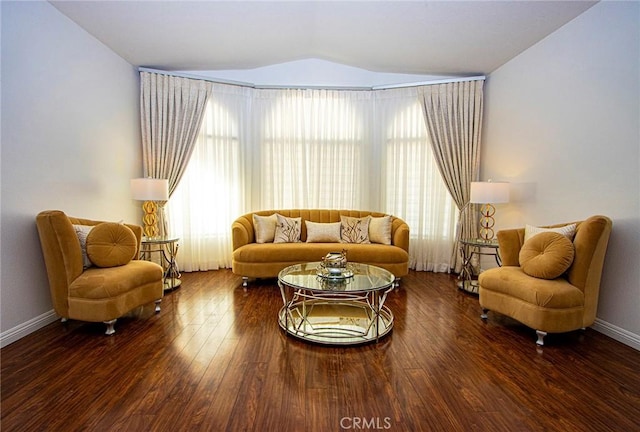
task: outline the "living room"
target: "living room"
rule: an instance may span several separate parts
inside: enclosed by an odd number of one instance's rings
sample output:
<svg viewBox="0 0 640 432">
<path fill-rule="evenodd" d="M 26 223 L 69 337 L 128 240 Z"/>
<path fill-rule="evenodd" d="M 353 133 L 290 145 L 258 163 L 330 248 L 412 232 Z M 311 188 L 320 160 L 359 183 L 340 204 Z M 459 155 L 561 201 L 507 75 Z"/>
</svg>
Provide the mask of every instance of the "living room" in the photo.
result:
<svg viewBox="0 0 640 432">
<path fill-rule="evenodd" d="M 595 214 L 608 215 L 614 222 L 606 260 L 595 330 L 633 348 L 640 349 L 640 276 L 637 264 L 640 260 L 640 173 L 639 3 L 606 1 L 598 3 L 496 69 L 476 72 L 486 75 L 481 164 L 481 178 L 511 182 L 512 202 L 500 206 L 496 221 L 498 229 L 580 220 Z M 52 311 L 40 246 L 34 222 L 35 214 L 46 209 L 61 209 L 74 216 L 106 220 L 136 222 L 142 217 L 138 202 L 132 200 L 128 181 L 141 175 L 139 80 L 138 64 L 131 64 L 48 3 L 42 2 L 2 2 L 2 175 L 1 336 L 4 347 L 59 319 Z"/>
</svg>

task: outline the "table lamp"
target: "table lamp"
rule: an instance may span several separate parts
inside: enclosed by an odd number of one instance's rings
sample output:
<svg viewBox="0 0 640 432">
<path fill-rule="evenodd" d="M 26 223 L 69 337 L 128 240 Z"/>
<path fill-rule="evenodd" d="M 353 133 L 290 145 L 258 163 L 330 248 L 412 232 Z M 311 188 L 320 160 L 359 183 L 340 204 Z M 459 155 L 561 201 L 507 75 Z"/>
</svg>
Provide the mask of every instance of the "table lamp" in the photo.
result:
<svg viewBox="0 0 640 432">
<path fill-rule="evenodd" d="M 482 204 L 481 210 L 480 227 L 480 239 L 487 241 L 491 241 L 494 237 L 494 229 L 495 221 L 493 217 L 495 214 L 495 207 L 491 204 L 505 203 L 509 202 L 509 184 L 505 182 L 493 182 L 489 180 L 486 182 L 471 182 L 470 203 Z"/>
<path fill-rule="evenodd" d="M 131 179 L 131 189 L 132 195 L 134 200 L 144 201 L 142 206 L 144 213 L 143 217 L 144 233 L 147 238 L 157 238 L 159 234 L 157 209 L 158 211 L 158 201 L 163 205 L 168 199 L 168 180 L 164 179 L 156 179 L 150 178 L 141 178 Z"/>
</svg>

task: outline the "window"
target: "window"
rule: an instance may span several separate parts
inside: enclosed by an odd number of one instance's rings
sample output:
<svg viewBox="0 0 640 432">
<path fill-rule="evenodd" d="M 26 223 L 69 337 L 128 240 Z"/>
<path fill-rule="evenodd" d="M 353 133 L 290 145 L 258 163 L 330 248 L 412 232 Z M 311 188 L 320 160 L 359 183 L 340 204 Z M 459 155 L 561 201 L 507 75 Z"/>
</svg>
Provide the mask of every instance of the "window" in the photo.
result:
<svg viewBox="0 0 640 432">
<path fill-rule="evenodd" d="M 367 205 L 363 181 L 367 169 L 371 143 L 368 132 L 370 113 L 368 95 L 358 92 L 315 90 L 262 91 L 256 106 L 259 136 L 257 143 L 260 153 L 260 192 L 262 208 L 358 208 Z"/>
<path fill-rule="evenodd" d="M 383 160 L 384 207 L 386 212 L 402 217 L 410 227 L 410 267 L 419 270 L 448 272 L 450 259 L 453 251 L 457 210 L 437 167 L 427 133 L 422 109 L 415 93 L 415 89 L 399 89 L 387 95 L 376 119 L 384 126 L 382 147 L 384 155 Z"/>
<path fill-rule="evenodd" d="M 286 208 L 319 208 L 373 210 L 389 213 L 404 219 L 411 228 L 410 267 L 419 270 L 448 271 L 454 240 L 456 210 L 437 169 L 428 139 L 424 120 L 415 88 L 378 91 L 287 90 L 261 90 L 218 84 L 214 88 L 196 146 L 184 176 L 170 201 L 169 214 L 172 234 L 181 238 L 180 267 L 186 271 L 231 267 L 231 223 L 239 216 L 254 210 Z"/>
<path fill-rule="evenodd" d="M 246 136 L 249 102 L 247 90 L 240 87 L 224 86 L 209 101 L 197 141 L 184 175 L 170 199 L 168 209 L 171 235 L 180 238 L 180 252 L 178 261 L 182 270 L 189 271 L 214 269 L 231 266 L 231 247 L 230 228 L 232 221 L 248 209 L 251 176 L 245 159 L 249 153 Z"/>
</svg>

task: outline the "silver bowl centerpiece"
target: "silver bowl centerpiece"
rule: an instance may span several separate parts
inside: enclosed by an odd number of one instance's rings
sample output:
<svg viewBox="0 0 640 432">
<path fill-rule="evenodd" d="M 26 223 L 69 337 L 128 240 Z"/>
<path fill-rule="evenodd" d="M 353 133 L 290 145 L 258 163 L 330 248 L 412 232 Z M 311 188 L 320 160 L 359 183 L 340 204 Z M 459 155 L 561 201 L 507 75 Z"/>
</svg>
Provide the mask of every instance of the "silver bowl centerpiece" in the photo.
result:
<svg viewBox="0 0 640 432">
<path fill-rule="evenodd" d="M 346 249 L 341 252 L 330 252 L 322 258 L 317 272 L 320 277 L 331 279 L 345 279 L 354 275 L 353 273 L 349 268 L 346 255 Z"/>
</svg>

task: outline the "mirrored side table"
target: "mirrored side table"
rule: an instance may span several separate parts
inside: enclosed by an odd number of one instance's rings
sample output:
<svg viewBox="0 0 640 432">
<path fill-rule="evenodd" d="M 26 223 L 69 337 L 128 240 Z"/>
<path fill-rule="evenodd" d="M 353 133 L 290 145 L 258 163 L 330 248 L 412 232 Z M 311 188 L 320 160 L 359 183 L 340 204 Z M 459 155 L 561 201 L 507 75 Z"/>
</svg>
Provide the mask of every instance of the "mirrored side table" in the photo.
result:
<svg viewBox="0 0 640 432">
<path fill-rule="evenodd" d="M 477 278 L 479 272 L 474 264 L 474 257 L 478 257 L 478 262 L 481 255 L 493 256 L 498 266 L 501 266 L 501 259 L 499 253 L 499 245 L 497 240 L 471 239 L 460 239 L 460 247 L 462 258 L 462 268 L 458 278 L 457 287 L 469 293 L 478 294 L 478 290 L 479 284 Z"/>
<path fill-rule="evenodd" d="M 141 244 L 140 259 L 156 262 L 163 267 L 163 283 L 165 291 L 177 288 L 181 285 L 180 274 L 176 260 L 179 246 L 178 242 L 180 238 L 151 238 L 143 237 Z"/>
</svg>

